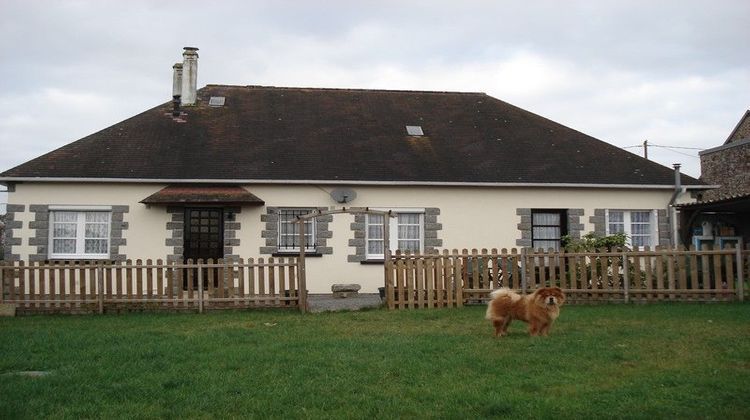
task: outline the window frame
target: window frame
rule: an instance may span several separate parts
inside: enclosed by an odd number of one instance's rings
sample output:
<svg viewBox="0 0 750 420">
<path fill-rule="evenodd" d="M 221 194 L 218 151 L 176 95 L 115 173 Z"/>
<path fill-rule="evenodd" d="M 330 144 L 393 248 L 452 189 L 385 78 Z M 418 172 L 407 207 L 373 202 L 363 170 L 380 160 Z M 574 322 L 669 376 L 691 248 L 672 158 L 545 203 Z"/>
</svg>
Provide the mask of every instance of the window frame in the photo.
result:
<svg viewBox="0 0 750 420">
<path fill-rule="evenodd" d="M 277 227 L 277 238 L 276 253 L 281 254 L 295 254 L 300 252 L 299 244 L 295 247 L 290 247 L 282 248 L 282 213 L 287 212 L 296 212 L 305 211 L 307 212 L 302 214 L 308 214 L 318 209 L 317 208 L 311 207 L 278 207 L 277 212 L 278 216 Z M 317 252 L 317 232 L 315 219 L 310 219 L 308 222 L 310 227 L 309 232 L 311 236 L 310 242 L 312 246 L 305 246 L 305 253 L 313 253 Z M 293 238 L 293 242 L 297 242 L 299 234 L 297 233 L 290 234 Z M 285 222 L 293 224 L 296 222 Z M 308 233 L 308 229 L 306 229 L 306 233 Z"/>
<path fill-rule="evenodd" d="M 555 241 L 558 245 L 555 250 L 558 251 L 562 249 L 562 237 L 568 234 L 568 209 L 543 209 L 531 209 L 531 225 L 530 229 L 531 233 L 531 248 L 534 250 L 538 249 L 535 245 L 535 241 Z M 535 227 L 560 227 L 560 235 L 558 239 L 553 239 L 543 238 L 535 239 L 534 230 Z M 559 225 L 534 225 L 534 214 L 558 214 L 560 217 L 560 221 Z M 543 250 L 547 252 L 548 248 Z"/>
<path fill-rule="evenodd" d="M 605 209 L 605 234 L 608 236 L 612 234 L 610 227 L 610 212 L 623 212 L 623 231 L 626 235 L 626 246 L 627 246 L 633 249 L 640 248 L 647 246 L 651 247 L 652 249 L 658 246 L 658 214 L 656 209 Z M 649 245 L 632 245 L 632 224 L 632 212 L 647 212 L 649 215 Z M 647 236 L 642 234 L 637 234 L 637 236 Z M 640 222 L 636 222 L 636 224 L 644 224 Z"/>
<path fill-rule="evenodd" d="M 391 211 L 395 220 L 389 223 L 389 249 L 393 252 L 398 249 L 398 233 L 399 229 L 398 216 L 401 214 L 415 214 L 419 215 L 419 239 L 406 238 L 401 240 L 419 241 L 419 254 L 424 252 L 425 208 L 372 208 L 373 210 L 384 211 Z M 381 254 L 369 253 L 369 243 L 371 240 L 369 236 L 370 218 L 372 214 L 365 214 L 365 240 L 364 244 L 366 261 L 385 261 L 384 253 Z M 372 241 L 383 241 L 383 238 L 377 238 Z"/>
<path fill-rule="evenodd" d="M 112 239 L 112 212 L 111 207 L 96 206 L 76 207 L 61 207 L 50 207 L 48 214 L 49 227 L 48 238 L 48 250 L 47 255 L 49 260 L 110 260 Z M 75 239 L 76 243 L 76 249 L 74 253 L 54 253 L 54 239 L 60 239 L 54 236 L 55 224 L 54 213 L 76 213 L 76 234 L 75 238 L 64 238 L 67 239 Z M 86 229 L 86 224 L 91 222 L 86 221 L 86 213 L 105 213 L 107 217 L 105 222 L 93 222 L 107 225 L 107 233 L 105 238 L 87 238 L 89 239 L 106 240 L 106 253 L 85 253 Z"/>
</svg>

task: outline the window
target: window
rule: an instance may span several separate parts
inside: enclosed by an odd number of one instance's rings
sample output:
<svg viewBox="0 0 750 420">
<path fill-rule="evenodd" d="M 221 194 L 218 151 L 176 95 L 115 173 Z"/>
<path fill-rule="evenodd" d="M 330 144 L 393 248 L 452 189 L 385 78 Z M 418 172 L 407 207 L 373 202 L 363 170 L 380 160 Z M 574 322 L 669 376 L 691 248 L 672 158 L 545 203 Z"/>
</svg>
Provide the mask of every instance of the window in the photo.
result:
<svg viewBox="0 0 750 420">
<path fill-rule="evenodd" d="M 111 213 L 104 211 L 51 211 L 50 216 L 51 224 L 49 254 L 49 258 L 68 258 L 77 259 L 81 258 L 92 259 L 109 259 L 110 229 Z"/>
<path fill-rule="evenodd" d="M 606 214 L 607 224 L 607 235 L 618 233 L 624 233 L 628 236 L 627 245 L 634 247 L 653 246 L 655 243 L 655 224 L 651 221 L 655 220 L 654 211 L 650 210 L 627 211 L 621 210 L 607 210 Z"/>
<path fill-rule="evenodd" d="M 567 212 L 564 210 L 532 210 L 532 245 L 533 249 L 540 249 L 547 250 L 551 248 L 557 251 L 561 249 L 561 237 L 567 234 Z"/>
<path fill-rule="evenodd" d="M 299 252 L 299 223 L 297 223 L 297 217 L 310 213 L 313 209 L 286 208 L 279 210 L 279 225 L 278 252 Z M 312 219 L 305 221 L 305 251 L 314 252 L 316 248 L 315 233 L 315 225 Z"/>
<path fill-rule="evenodd" d="M 392 252 L 396 250 L 407 251 L 418 253 L 423 252 L 423 213 L 415 211 L 401 211 L 393 213 L 397 216 L 389 221 L 389 248 Z M 366 218 L 366 258 L 369 260 L 382 260 L 384 256 L 383 233 L 384 216 L 368 214 Z"/>
</svg>

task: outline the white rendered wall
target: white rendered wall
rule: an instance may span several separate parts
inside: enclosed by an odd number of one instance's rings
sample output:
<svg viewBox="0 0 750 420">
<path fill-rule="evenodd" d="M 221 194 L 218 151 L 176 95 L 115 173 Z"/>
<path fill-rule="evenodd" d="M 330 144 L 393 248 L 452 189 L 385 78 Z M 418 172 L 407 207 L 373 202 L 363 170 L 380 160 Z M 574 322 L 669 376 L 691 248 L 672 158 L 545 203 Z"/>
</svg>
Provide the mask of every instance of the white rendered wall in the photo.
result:
<svg viewBox="0 0 750 420">
<path fill-rule="evenodd" d="M 594 230 L 588 219 L 597 208 L 633 210 L 665 209 L 672 194 L 671 190 L 539 188 L 460 187 L 391 187 L 353 186 L 359 197 L 347 206 L 385 208 L 389 207 L 440 208 L 438 223 L 443 224 L 437 235 L 443 242 L 442 249 L 467 248 L 512 248 L 520 237 L 516 208 L 583 208 L 584 214 L 580 220 L 584 225 L 584 233 Z M 13 252 L 25 260 L 37 249 L 27 244 L 34 233 L 28 226 L 34 215 L 29 212 L 29 205 L 129 205 L 129 212 L 123 216 L 129 227 L 122 233 L 127 242 L 119 251 L 131 259 L 164 259 L 173 249 L 165 245 L 165 239 L 172 236 L 165 226 L 171 219 L 164 206 L 147 206 L 138 202 L 166 186 L 158 184 L 118 184 L 20 183 L 9 197 L 9 204 L 25 204 L 25 212 L 15 214 L 24 227 L 14 231 L 14 236 L 22 238 L 22 245 L 13 247 Z M 329 229 L 334 235 L 328 242 L 334 254 L 307 259 L 308 287 L 311 293 L 328 293 L 333 283 L 360 283 L 365 294 L 375 292 L 383 283 L 383 266 L 347 262 L 347 256 L 355 252 L 348 244 L 353 235 L 350 225 L 355 219 L 350 214 L 335 215 Z M 273 207 L 342 207 L 329 197 L 332 186 L 287 186 L 266 184 L 243 186 Z M 232 252 L 246 258 L 270 257 L 259 252 L 266 240 L 260 236 L 266 224 L 260 221 L 266 207 L 244 207 L 235 219 L 242 224 L 237 236 L 241 243 Z"/>
</svg>

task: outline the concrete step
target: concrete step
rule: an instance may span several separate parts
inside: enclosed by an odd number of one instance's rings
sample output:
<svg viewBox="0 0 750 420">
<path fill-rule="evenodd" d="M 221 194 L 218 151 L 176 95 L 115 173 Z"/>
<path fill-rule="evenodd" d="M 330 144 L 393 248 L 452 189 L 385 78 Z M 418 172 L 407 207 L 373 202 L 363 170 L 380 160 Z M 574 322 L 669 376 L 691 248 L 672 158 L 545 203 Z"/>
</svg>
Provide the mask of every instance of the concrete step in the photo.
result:
<svg viewBox="0 0 750 420">
<path fill-rule="evenodd" d="M 334 298 L 332 294 L 312 294 L 308 295 L 308 308 L 310 312 L 343 311 L 355 311 L 367 308 L 376 308 L 382 306 L 382 302 L 378 294 L 363 294 L 361 293 L 356 296 L 344 298 Z"/>
</svg>

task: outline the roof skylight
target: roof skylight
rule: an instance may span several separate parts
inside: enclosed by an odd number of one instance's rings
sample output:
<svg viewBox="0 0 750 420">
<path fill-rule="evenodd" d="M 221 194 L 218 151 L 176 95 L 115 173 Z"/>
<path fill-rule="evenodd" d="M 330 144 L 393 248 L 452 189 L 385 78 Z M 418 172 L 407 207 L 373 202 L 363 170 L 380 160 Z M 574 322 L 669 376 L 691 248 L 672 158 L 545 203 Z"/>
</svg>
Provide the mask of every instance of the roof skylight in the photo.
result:
<svg viewBox="0 0 750 420">
<path fill-rule="evenodd" d="M 422 136 L 425 134 L 424 133 L 421 126 L 413 126 L 407 125 L 406 128 L 407 134 L 411 136 Z"/>
<path fill-rule="evenodd" d="M 208 105 L 212 107 L 219 107 L 224 106 L 225 102 L 225 97 L 221 96 L 215 96 L 217 97 L 211 96 L 213 97 L 210 97 Z"/>
</svg>

